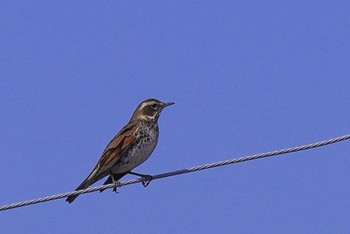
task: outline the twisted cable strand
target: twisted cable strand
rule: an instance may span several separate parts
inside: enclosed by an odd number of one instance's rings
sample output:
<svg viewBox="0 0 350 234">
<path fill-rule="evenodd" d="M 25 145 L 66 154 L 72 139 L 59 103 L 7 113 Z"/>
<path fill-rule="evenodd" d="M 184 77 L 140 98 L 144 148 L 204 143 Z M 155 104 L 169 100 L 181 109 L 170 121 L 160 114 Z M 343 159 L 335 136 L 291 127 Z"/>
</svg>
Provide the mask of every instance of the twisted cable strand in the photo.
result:
<svg viewBox="0 0 350 234">
<path fill-rule="evenodd" d="M 152 176 L 152 180 L 158 179 L 184 174 L 211 168 L 233 164 L 257 159 L 285 154 L 299 151 L 306 150 L 331 144 L 350 139 L 350 134 L 327 140 L 305 145 L 288 148 L 274 151 L 246 156 L 207 164 L 197 166 L 180 170 L 159 174 Z M 2 206 L 0 206 L 0 211 L 26 206 L 49 201 L 63 198 L 67 197 L 71 195 L 81 194 L 94 192 L 103 189 L 126 186 L 132 184 L 146 182 L 148 178 L 140 178 L 136 179 L 115 183 L 117 184 L 110 184 L 99 186 L 94 187 L 81 190 L 63 193 L 36 199 L 20 202 Z"/>
</svg>

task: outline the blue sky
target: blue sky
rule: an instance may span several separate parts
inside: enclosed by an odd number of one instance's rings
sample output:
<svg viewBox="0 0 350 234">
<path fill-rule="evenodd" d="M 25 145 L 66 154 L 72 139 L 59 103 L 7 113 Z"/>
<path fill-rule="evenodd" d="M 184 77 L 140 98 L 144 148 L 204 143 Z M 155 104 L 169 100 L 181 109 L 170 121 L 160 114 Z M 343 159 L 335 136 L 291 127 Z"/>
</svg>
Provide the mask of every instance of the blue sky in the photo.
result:
<svg viewBox="0 0 350 234">
<path fill-rule="evenodd" d="M 1 205 L 71 191 L 85 178 L 95 164 L 106 144 L 127 121 L 140 101 L 152 97 L 177 103 L 164 111 L 160 119 L 160 139 L 157 147 L 150 159 L 134 171 L 149 174 L 155 174 L 222 160 L 309 143 L 342 135 L 349 134 L 350 66 L 350 26 L 349 3 L 345 1 L 171 1 L 98 1 L 1 1 L 0 6 L 0 122 L 0 165 Z M 253 161 L 155 181 L 145 188 L 138 184 L 121 188 L 118 195 L 109 191 L 82 195 L 71 205 L 61 200 L 0 212 L 1 233 L 173 233 L 350 233 L 350 174 L 349 142 L 334 145 L 284 156 Z"/>
</svg>

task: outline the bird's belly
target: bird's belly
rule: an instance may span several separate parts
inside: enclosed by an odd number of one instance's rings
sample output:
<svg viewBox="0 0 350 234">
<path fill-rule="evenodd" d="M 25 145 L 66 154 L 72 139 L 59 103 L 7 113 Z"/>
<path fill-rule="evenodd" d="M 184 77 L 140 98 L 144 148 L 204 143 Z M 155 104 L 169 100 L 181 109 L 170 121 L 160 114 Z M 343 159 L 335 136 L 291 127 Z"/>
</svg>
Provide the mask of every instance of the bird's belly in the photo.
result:
<svg viewBox="0 0 350 234">
<path fill-rule="evenodd" d="M 132 148 L 127 154 L 123 155 L 119 161 L 115 164 L 112 169 L 112 173 L 118 174 L 130 171 L 144 162 L 149 158 L 157 144 L 157 140 L 153 139 L 148 142 L 141 142 L 133 147 Z"/>
</svg>

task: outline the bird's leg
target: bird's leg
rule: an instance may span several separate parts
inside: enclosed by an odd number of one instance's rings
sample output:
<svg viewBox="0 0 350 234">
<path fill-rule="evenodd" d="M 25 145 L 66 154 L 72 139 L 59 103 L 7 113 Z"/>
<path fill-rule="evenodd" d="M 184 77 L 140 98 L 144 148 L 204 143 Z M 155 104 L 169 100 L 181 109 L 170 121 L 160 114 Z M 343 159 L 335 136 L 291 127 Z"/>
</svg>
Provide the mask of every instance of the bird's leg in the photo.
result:
<svg viewBox="0 0 350 234">
<path fill-rule="evenodd" d="M 129 174 L 138 176 L 144 179 L 142 182 L 142 185 L 145 187 L 147 187 L 152 180 L 153 180 L 153 176 L 149 175 L 142 174 L 133 172 L 129 172 Z"/>
<path fill-rule="evenodd" d="M 119 187 L 120 183 L 119 181 L 114 178 L 114 174 L 109 175 L 111 176 L 112 181 L 114 185 L 113 190 L 112 191 L 116 193 L 118 193 L 117 188 Z"/>
</svg>

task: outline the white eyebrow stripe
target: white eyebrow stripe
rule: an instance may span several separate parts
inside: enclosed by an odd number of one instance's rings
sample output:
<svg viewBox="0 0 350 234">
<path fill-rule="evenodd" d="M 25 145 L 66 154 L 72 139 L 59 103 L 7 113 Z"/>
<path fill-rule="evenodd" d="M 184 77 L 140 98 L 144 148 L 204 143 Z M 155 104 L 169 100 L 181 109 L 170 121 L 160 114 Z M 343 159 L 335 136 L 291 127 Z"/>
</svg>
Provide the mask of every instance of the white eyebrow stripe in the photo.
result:
<svg viewBox="0 0 350 234">
<path fill-rule="evenodd" d="M 147 105 L 150 105 L 155 103 L 157 102 L 152 101 L 151 102 L 147 102 L 143 103 L 142 104 L 139 109 L 141 110 L 142 109 Z"/>
<path fill-rule="evenodd" d="M 144 108 L 147 103 L 142 103 L 141 107 L 140 105 L 140 110 Z"/>
</svg>

